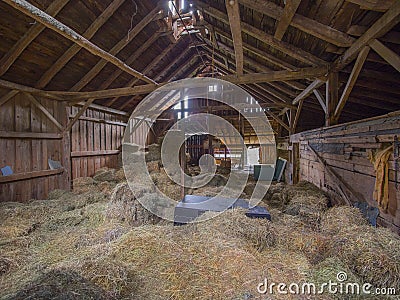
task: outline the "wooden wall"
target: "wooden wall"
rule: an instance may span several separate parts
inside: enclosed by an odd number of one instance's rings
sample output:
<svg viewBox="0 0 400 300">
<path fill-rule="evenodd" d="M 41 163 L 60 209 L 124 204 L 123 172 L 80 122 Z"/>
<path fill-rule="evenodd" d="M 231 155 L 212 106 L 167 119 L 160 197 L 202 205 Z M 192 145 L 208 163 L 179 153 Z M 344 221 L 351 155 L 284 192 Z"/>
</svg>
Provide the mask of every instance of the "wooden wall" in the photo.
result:
<svg viewBox="0 0 400 300">
<path fill-rule="evenodd" d="M 98 108 L 89 108 L 72 127 L 71 134 L 71 149 L 72 171 L 72 178 L 93 176 L 98 169 L 105 167 L 117 168 L 119 163 L 118 158 L 121 148 L 121 144 L 128 117 L 126 113 L 115 110 L 95 106 Z M 77 112 L 80 107 L 70 107 L 70 120 Z"/>
<path fill-rule="evenodd" d="M 27 95 L 19 93 L 0 107 L 0 167 L 8 166 L 12 168 L 14 175 L 4 177 L 0 176 L 0 201 L 27 201 L 31 199 L 43 199 L 47 197 L 49 191 L 59 188 L 68 189 L 70 176 L 68 169 L 69 161 L 68 135 L 62 135 L 60 130 L 31 100 Z M 66 125 L 66 103 L 43 99 L 36 97 L 37 101 L 62 125 Z M 48 159 L 60 161 L 64 168 L 59 170 L 49 170 Z M 0 91 L 3 95 L 6 91 Z"/>
<path fill-rule="evenodd" d="M 378 206 L 373 197 L 373 193 L 375 181 L 375 171 L 367 156 L 368 151 L 374 151 L 388 147 L 393 144 L 395 134 L 400 136 L 400 112 L 396 112 L 389 115 L 351 123 L 300 133 L 290 137 L 292 152 L 298 145 L 299 153 L 299 160 L 293 157 L 291 167 L 296 170 L 296 164 L 299 169 L 299 180 L 308 180 L 329 193 L 333 199 L 339 201 L 340 197 L 335 180 L 328 174 L 327 167 L 338 175 L 339 179 L 344 182 L 352 189 L 359 200 L 368 202 L 370 206 Z M 379 223 L 390 228 L 394 231 L 400 233 L 400 191 L 395 189 L 395 170 L 393 156 L 392 154 L 389 161 L 389 208 L 387 212 L 380 211 Z M 322 163 L 317 158 L 309 146 L 322 158 Z"/>
</svg>

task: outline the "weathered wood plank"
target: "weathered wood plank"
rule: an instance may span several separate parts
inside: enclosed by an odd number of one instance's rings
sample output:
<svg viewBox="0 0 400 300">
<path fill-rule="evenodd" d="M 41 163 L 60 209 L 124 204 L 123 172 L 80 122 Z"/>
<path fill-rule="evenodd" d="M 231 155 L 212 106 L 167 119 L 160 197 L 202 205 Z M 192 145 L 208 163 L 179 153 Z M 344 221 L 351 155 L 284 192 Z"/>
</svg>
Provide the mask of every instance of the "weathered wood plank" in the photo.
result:
<svg viewBox="0 0 400 300">
<path fill-rule="evenodd" d="M 0 131 L 0 138 L 6 138 L 27 139 L 60 139 L 62 138 L 61 134 L 57 133 L 37 132 L 25 132 L 5 131 Z"/>
<path fill-rule="evenodd" d="M 301 0 L 286 0 L 286 3 L 280 19 L 277 26 L 274 37 L 279 40 L 282 40 L 283 37 L 292 21 L 301 2 Z"/>
<path fill-rule="evenodd" d="M 398 71 L 400 72 L 400 56 L 386 46 L 376 39 L 373 39 L 369 44 L 374 51 L 375 51 L 392 66 Z"/>
<path fill-rule="evenodd" d="M 40 177 L 51 176 L 60 174 L 64 172 L 64 168 L 60 168 L 62 169 L 50 170 L 35 171 L 29 172 L 24 172 L 19 174 L 15 174 L 7 176 L 0 176 L 0 183 L 6 183 L 27 180 Z"/>
<path fill-rule="evenodd" d="M 243 75 L 243 65 L 244 61 L 243 52 L 243 45 L 242 36 L 241 23 L 239 5 L 237 0 L 226 0 L 226 7 L 233 40 L 235 57 L 236 67 L 236 75 Z"/>
</svg>

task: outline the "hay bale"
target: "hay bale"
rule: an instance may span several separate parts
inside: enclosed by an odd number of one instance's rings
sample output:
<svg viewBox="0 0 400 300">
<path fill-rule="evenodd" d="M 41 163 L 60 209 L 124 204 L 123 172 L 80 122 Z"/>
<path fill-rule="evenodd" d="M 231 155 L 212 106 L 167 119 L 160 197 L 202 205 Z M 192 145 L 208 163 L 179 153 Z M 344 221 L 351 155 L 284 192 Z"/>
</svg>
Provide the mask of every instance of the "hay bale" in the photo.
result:
<svg viewBox="0 0 400 300">
<path fill-rule="evenodd" d="M 159 220 L 159 218 L 150 212 L 145 209 L 138 200 L 138 198 L 142 197 L 146 194 L 152 192 L 152 189 L 148 187 L 139 185 L 135 186 L 135 190 L 133 192 L 127 183 L 124 182 L 117 185 L 114 189 L 111 196 L 110 201 L 107 206 L 105 215 L 107 220 L 116 220 L 120 222 L 125 222 L 132 226 L 140 226 L 146 224 L 156 224 Z"/>
<path fill-rule="evenodd" d="M 115 177 L 117 181 L 118 182 L 125 181 L 126 179 L 125 175 L 124 170 L 125 169 L 122 168 L 118 169 L 115 173 Z"/>
<path fill-rule="evenodd" d="M 117 181 L 117 179 L 115 175 L 116 171 L 115 169 L 105 167 L 103 168 L 98 169 L 93 177 L 94 181 L 99 182 L 108 182 Z"/>
<path fill-rule="evenodd" d="M 355 226 L 366 225 L 368 224 L 367 219 L 363 216 L 361 212 L 358 208 L 347 206 L 336 206 L 338 207 L 333 207 L 326 211 L 322 217 L 321 222 L 321 231 L 332 235 L 337 234 L 344 228 Z"/>
<path fill-rule="evenodd" d="M 68 191 L 59 189 L 55 189 L 55 190 L 50 191 L 48 195 L 48 198 L 46 199 L 52 200 L 56 200 L 62 197 L 66 194 L 70 192 Z"/>
</svg>

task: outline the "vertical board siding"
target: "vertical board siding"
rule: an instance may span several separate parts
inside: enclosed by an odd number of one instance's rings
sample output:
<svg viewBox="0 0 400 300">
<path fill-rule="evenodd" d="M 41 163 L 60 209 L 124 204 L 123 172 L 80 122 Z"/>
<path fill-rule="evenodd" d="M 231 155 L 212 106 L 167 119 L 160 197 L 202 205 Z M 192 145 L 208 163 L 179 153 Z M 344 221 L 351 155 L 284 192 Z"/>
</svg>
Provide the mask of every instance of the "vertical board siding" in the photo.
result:
<svg viewBox="0 0 400 300">
<path fill-rule="evenodd" d="M 368 158 L 368 152 L 388 147 L 393 144 L 394 136 L 400 134 L 400 114 L 391 114 L 393 115 L 336 126 L 304 132 L 291 136 L 291 142 L 300 142 L 300 180 L 310 181 L 322 189 L 328 192 L 333 200 L 339 202 L 340 197 L 331 178 L 327 175 L 325 167 L 319 162 L 308 147 L 311 146 L 332 170 L 352 189 L 359 201 L 365 201 L 371 206 L 378 207 L 377 203 L 373 198 L 373 194 L 376 174 L 372 164 Z M 387 212 L 380 211 L 379 223 L 400 234 L 400 191 L 395 186 L 395 166 L 393 153 L 389 160 L 389 207 Z"/>
<path fill-rule="evenodd" d="M 72 179 L 83 177 L 93 176 L 102 167 L 118 168 L 118 154 L 100 154 L 94 155 L 95 152 L 107 150 L 120 150 L 122 138 L 125 130 L 125 123 L 128 117 L 118 114 L 110 113 L 91 108 L 89 108 L 74 125 L 71 130 L 71 149 L 72 155 L 71 159 Z M 79 111 L 79 107 L 70 107 L 70 118 Z M 110 122 L 118 122 L 118 125 Z"/>
<path fill-rule="evenodd" d="M 0 167 L 10 166 L 15 174 L 30 172 L 49 170 L 48 161 L 49 158 L 59 161 L 63 164 L 64 160 L 64 155 L 62 150 L 65 140 L 60 139 L 10 138 L 0 138 Z M 11 132 L 54 133 L 60 133 L 58 128 L 33 104 L 29 100 L 24 94 L 18 94 L 0 107 L 0 131 Z M 63 173 L 55 175 L 28 179 L 5 183 L 0 183 L 0 201 L 15 201 L 24 202 L 33 199 L 46 199 L 49 191 L 57 188 L 68 189 L 69 185 L 67 179 L 69 166 L 62 165 L 66 168 Z M 60 124 L 65 125 L 66 123 L 65 103 L 58 101 L 48 100 L 37 97 L 36 98 L 55 118 Z"/>
</svg>

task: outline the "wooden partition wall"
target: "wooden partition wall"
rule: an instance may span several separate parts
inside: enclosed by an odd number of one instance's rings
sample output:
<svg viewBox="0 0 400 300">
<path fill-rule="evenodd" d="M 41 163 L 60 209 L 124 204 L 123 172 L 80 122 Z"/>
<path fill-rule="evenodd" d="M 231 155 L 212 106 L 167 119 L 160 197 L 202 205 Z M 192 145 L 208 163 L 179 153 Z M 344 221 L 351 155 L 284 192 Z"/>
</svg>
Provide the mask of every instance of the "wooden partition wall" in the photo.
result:
<svg viewBox="0 0 400 300">
<path fill-rule="evenodd" d="M 368 152 L 387 148 L 394 144 L 394 139 L 396 135 L 400 137 L 400 111 L 384 116 L 356 122 L 303 132 L 290 137 L 291 147 L 291 156 L 292 176 L 297 176 L 299 180 L 305 180 L 313 183 L 329 193 L 333 200 L 339 202 L 343 197 L 343 191 L 353 201 L 365 201 L 371 206 L 379 206 L 373 198 L 373 194 L 376 174 L 372 163 L 368 158 Z M 394 231 L 400 233 L 400 181 L 397 188 L 395 182 L 396 174 L 393 152 L 389 159 L 389 207 L 387 212 L 380 210 L 379 222 Z M 398 174 L 398 182 L 400 179 L 400 174 Z"/>
<path fill-rule="evenodd" d="M 98 106 L 94 108 L 88 108 L 85 112 L 73 126 L 71 132 L 71 146 L 72 178 L 93 176 L 98 169 L 105 167 L 117 168 L 119 163 L 118 158 L 121 148 L 122 139 L 127 123 L 128 115 L 127 113 Z M 71 107 L 69 117 L 71 120 L 78 111 L 80 107 Z"/>
<path fill-rule="evenodd" d="M 19 92 L 0 106 L 0 168 L 9 167 L 12 171 L 12 175 L 4 176 L 0 175 L 0 201 L 15 201 L 24 202 L 34 199 L 46 199 L 49 192 L 55 189 L 70 189 L 72 180 L 78 177 L 93 176 L 96 171 L 103 167 L 118 167 L 118 155 L 120 151 L 122 139 L 129 115 L 124 112 L 100 106 L 93 105 L 82 115 L 69 132 L 65 129 L 81 107 L 80 106 L 68 107 L 65 102 L 46 99 Z M 62 167 L 58 169 L 50 170 L 48 159 L 59 162 Z M 5 94 L 6 90 L 0 90 L 0 95 Z"/>
<path fill-rule="evenodd" d="M 68 189 L 70 180 L 69 167 L 69 135 L 61 133 L 61 128 L 67 123 L 65 102 L 44 99 L 37 97 L 33 98 L 26 94 L 19 93 L 2 105 L 0 109 L 0 167 L 9 166 L 12 170 L 13 174 L 9 176 L 0 176 L 0 201 L 27 201 L 31 199 L 43 199 L 47 197 L 49 191 L 59 188 Z M 49 170 L 48 159 L 60 162 L 63 168 L 56 170 Z"/>
</svg>

